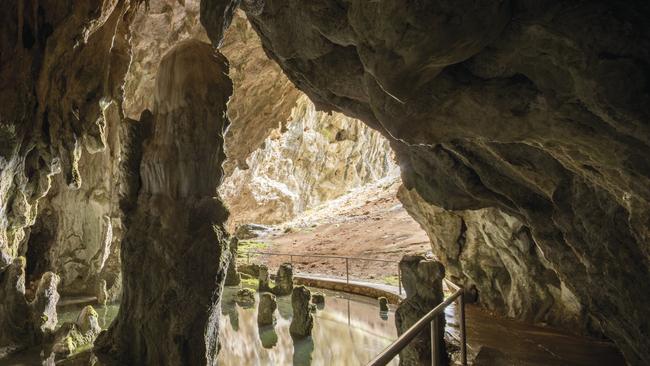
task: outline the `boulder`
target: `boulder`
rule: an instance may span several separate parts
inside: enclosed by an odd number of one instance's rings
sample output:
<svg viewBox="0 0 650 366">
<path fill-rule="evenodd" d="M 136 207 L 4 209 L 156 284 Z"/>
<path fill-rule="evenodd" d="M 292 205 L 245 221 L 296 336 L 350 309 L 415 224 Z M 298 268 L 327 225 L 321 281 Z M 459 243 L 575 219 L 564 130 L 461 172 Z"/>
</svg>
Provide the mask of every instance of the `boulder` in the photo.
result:
<svg viewBox="0 0 650 366">
<path fill-rule="evenodd" d="M 426 314 L 443 301 L 442 281 L 445 274 L 442 264 L 433 260 L 428 260 L 421 256 L 404 256 L 400 262 L 399 267 L 402 274 L 402 280 L 406 294 L 406 299 L 400 304 L 395 313 L 395 319 L 398 335 L 402 334 Z M 431 340 L 430 332 L 426 331 L 419 334 L 400 354 L 400 366 L 415 366 L 425 364 L 431 364 Z M 445 349 L 444 334 L 445 317 L 443 312 L 437 319 L 441 330 L 438 344 L 441 350 L 441 359 L 438 364 L 443 365 L 447 364 L 447 357 Z"/>
<path fill-rule="evenodd" d="M 247 288 L 241 288 L 235 295 L 235 302 L 241 306 L 246 307 L 250 307 L 254 305 L 255 303 L 255 290 Z"/>
<path fill-rule="evenodd" d="M 237 270 L 237 263 L 238 241 L 238 237 L 232 236 L 229 243 L 230 249 L 230 259 L 227 271 L 225 282 L 225 286 L 235 286 L 239 285 L 241 281 L 241 277 Z"/>
<path fill-rule="evenodd" d="M 278 269 L 275 281 L 276 285 L 273 289 L 273 293 L 274 293 L 278 296 L 283 296 L 291 294 L 293 289 L 293 269 L 291 263 L 283 263 Z"/>
<path fill-rule="evenodd" d="M 292 320 L 290 326 L 290 334 L 296 338 L 303 338 L 311 335 L 313 324 L 313 317 L 310 309 L 311 291 L 302 285 L 295 287 L 292 291 L 291 301 L 293 313 Z"/>
<path fill-rule="evenodd" d="M 78 316 L 75 323 L 81 333 L 85 337 L 95 339 L 96 337 L 102 330 L 99 324 L 99 315 L 91 305 L 86 305 L 82 310 Z"/>
<path fill-rule="evenodd" d="M 98 314 L 92 306 L 88 305 L 82 309 L 74 323 L 68 322 L 64 323 L 54 334 L 54 339 L 51 345 L 51 349 L 57 358 L 65 358 L 91 348 L 96 338 L 102 330 L 99 324 Z"/>
<path fill-rule="evenodd" d="M 277 303 L 275 295 L 269 293 L 265 293 L 260 295 L 260 300 L 258 310 L 258 316 L 257 321 L 259 325 L 272 325 L 275 321 L 275 311 L 277 308 Z"/>
<path fill-rule="evenodd" d="M 269 292 L 271 291 L 270 282 L 270 277 L 268 269 L 269 268 L 265 265 L 260 265 L 259 268 L 259 274 L 258 278 L 259 282 L 259 291 L 262 292 Z"/>
</svg>

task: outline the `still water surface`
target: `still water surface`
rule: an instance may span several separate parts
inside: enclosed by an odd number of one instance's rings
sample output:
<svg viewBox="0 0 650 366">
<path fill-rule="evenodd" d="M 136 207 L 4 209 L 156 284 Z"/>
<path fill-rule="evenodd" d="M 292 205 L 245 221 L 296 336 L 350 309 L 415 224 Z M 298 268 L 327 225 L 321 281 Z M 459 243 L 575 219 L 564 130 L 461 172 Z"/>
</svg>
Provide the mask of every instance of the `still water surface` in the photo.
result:
<svg viewBox="0 0 650 366">
<path fill-rule="evenodd" d="M 364 365 L 385 348 L 397 337 L 393 310 L 386 314 L 381 314 L 376 300 L 369 298 L 332 291 L 318 290 L 326 294 L 325 305 L 314 313 L 314 326 L 311 338 L 294 341 L 289 332 L 292 313 L 290 296 L 278 298 L 277 322 L 275 326 L 259 327 L 257 323 L 257 306 L 245 309 L 234 303 L 233 297 L 238 288 L 225 288 L 222 304 L 222 316 L 220 322 L 221 350 L 219 356 L 219 365 L 263 366 L 274 365 L 316 366 L 325 365 Z M 398 365 L 397 359 L 389 365 Z"/>
</svg>

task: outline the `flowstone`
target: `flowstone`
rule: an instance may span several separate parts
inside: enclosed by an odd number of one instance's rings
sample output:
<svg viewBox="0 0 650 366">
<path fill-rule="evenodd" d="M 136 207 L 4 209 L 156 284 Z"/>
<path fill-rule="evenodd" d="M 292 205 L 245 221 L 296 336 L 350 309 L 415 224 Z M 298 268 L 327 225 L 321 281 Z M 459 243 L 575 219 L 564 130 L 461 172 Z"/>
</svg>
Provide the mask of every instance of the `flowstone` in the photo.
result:
<svg viewBox="0 0 650 366">
<path fill-rule="evenodd" d="M 272 292 L 278 296 L 283 296 L 291 294 L 293 289 L 293 266 L 289 263 L 282 263 L 278 269 L 275 280 L 275 286 Z"/>
</svg>

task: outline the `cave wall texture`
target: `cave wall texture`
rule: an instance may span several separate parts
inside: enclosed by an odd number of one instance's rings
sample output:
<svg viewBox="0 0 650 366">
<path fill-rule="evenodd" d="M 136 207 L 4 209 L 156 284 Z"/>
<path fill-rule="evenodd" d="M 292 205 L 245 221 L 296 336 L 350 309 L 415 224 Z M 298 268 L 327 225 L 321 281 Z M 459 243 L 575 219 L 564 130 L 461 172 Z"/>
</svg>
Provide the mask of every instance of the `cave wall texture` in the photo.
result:
<svg viewBox="0 0 650 366">
<path fill-rule="evenodd" d="M 650 12 L 647 2 L 492 1 L 376 2 L 335 0 L 316 2 L 267 0 L 242 4 L 268 55 L 280 65 L 292 81 L 322 110 L 334 110 L 358 118 L 390 138 L 400 164 L 406 189 L 414 189 L 424 201 L 447 210 L 458 211 L 492 208 L 521 221 L 529 231 L 537 254 L 526 258 L 555 273 L 549 280 L 572 293 L 596 327 L 617 343 L 631 364 L 650 363 L 647 314 L 650 309 L 649 255 L 650 141 L 648 79 L 649 28 L 646 20 Z"/>
<path fill-rule="evenodd" d="M 50 270 L 61 273 L 62 291 L 108 279 L 105 268 L 124 268 L 124 307 L 117 323 L 102 339 L 100 350 L 114 350 L 119 358 L 159 364 L 149 349 L 171 352 L 169 364 L 185 362 L 186 354 L 170 338 L 178 333 L 199 363 L 209 363 L 214 354 L 215 312 L 199 312 L 216 304 L 222 268 L 224 208 L 205 193 L 222 179 L 220 171 L 192 182 L 178 182 L 156 174 L 156 143 L 171 147 L 162 130 L 201 123 L 191 117 L 217 116 L 205 127 L 220 142 L 228 81 L 203 78 L 217 89 L 197 95 L 197 100 L 217 98 L 209 105 L 156 104 L 154 79 L 163 55 L 186 38 L 209 39 L 230 59 L 235 90 L 229 109 L 233 125 L 225 149 L 231 155 L 226 172 L 246 167 L 246 158 L 261 145 L 270 132 L 287 119 L 300 95 L 291 84 L 307 95 L 319 110 L 341 112 L 378 130 L 389 140 L 399 162 L 405 187 L 400 194 L 405 206 L 426 230 L 449 275 L 478 291 L 479 300 L 486 306 L 517 318 L 553 323 L 590 332 L 602 332 L 618 344 L 630 365 L 649 364 L 650 228 L 649 24 L 650 6 L 644 1 L 479 0 L 417 2 L 348 0 L 344 1 L 242 0 L 250 25 L 235 11 L 238 1 L 90 0 L 85 2 L 42 0 L 36 2 L 8 0 L 0 15 L 0 276 L 18 290 L 14 298 L 24 311 L 24 278 L 35 283 Z M 154 207 L 169 227 L 197 232 L 188 259 L 222 264 L 215 267 L 178 263 L 177 272 L 164 273 L 185 237 L 169 244 L 144 213 L 147 207 Z M 178 129 L 179 141 L 196 143 L 196 149 L 183 144 L 182 153 L 219 166 L 223 158 L 219 143 L 212 145 L 190 131 Z M 138 329 L 134 316 L 163 316 L 163 310 L 144 301 L 161 294 L 171 303 L 169 316 L 198 326 L 171 322 Z M 146 290 L 138 281 L 174 275 L 176 280 Z M 133 272 L 147 254 L 165 264 Z M 261 104 L 253 95 L 264 95 L 278 103 L 253 113 Z M 201 290 L 191 281 L 196 275 L 216 280 Z M 208 48 L 193 41 L 185 45 L 206 58 Z M 172 160 L 176 168 L 193 170 L 186 160 Z M 211 60 L 218 76 L 226 69 L 222 61 Z M 120 265 L 116 242 L 128 252 Z M 196 228 L 186 220 L 201 212 Z M 167 200 L 171 207 L 165 211 L 155 199 Z M 257 33 L 269 61 L 259 52 Z M 112 161 L 100 173 L 92 167 Z M 155 242 L 166 244 L 142 253 Z M 162 124 L 150 136 L 149 125 Z M 140 142 L 148 137 L 144 152 Z"/>
</svg>

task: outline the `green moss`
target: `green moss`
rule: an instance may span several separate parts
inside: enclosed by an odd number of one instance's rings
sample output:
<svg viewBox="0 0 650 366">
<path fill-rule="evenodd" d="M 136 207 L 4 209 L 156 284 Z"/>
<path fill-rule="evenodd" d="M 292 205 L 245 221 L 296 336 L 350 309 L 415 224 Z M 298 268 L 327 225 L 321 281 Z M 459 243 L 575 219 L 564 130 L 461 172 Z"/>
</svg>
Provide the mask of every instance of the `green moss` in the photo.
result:
<svg viewBox="0 0 650 366">
<path fill-rule="evenodd" d="M 240 285 L 241 283 L 241 286 L 246 288 L 257 289 L 259 286 L 259 280 L 254 278 L 250 278 L 252 279 L 242 279 Z M 270 286 L 274 286 L 274 281 L 270 279 L 269 284 Z"/>
<path fill-rule="evenodd" d="M 398 276 L 394 275 L 390 275 L 392 276 L 386 276 L 382 278 L 382 282 L 389 285 L 394 286 L 398 286 L 399 284 L 399 280 Z"/>
<path fill-rule="evenodd" d="M 270 244 L 265 242 L 249 240 L 245 240 L 238 243 L 238 253 L 237 258 L 245 260 L 249 258 L 253 259 L 257 257 L 257 255 L 253 254 L 248 255 L 247 253 L 253 251 L 263 251 L 267 249 Z"/>
</svg>

